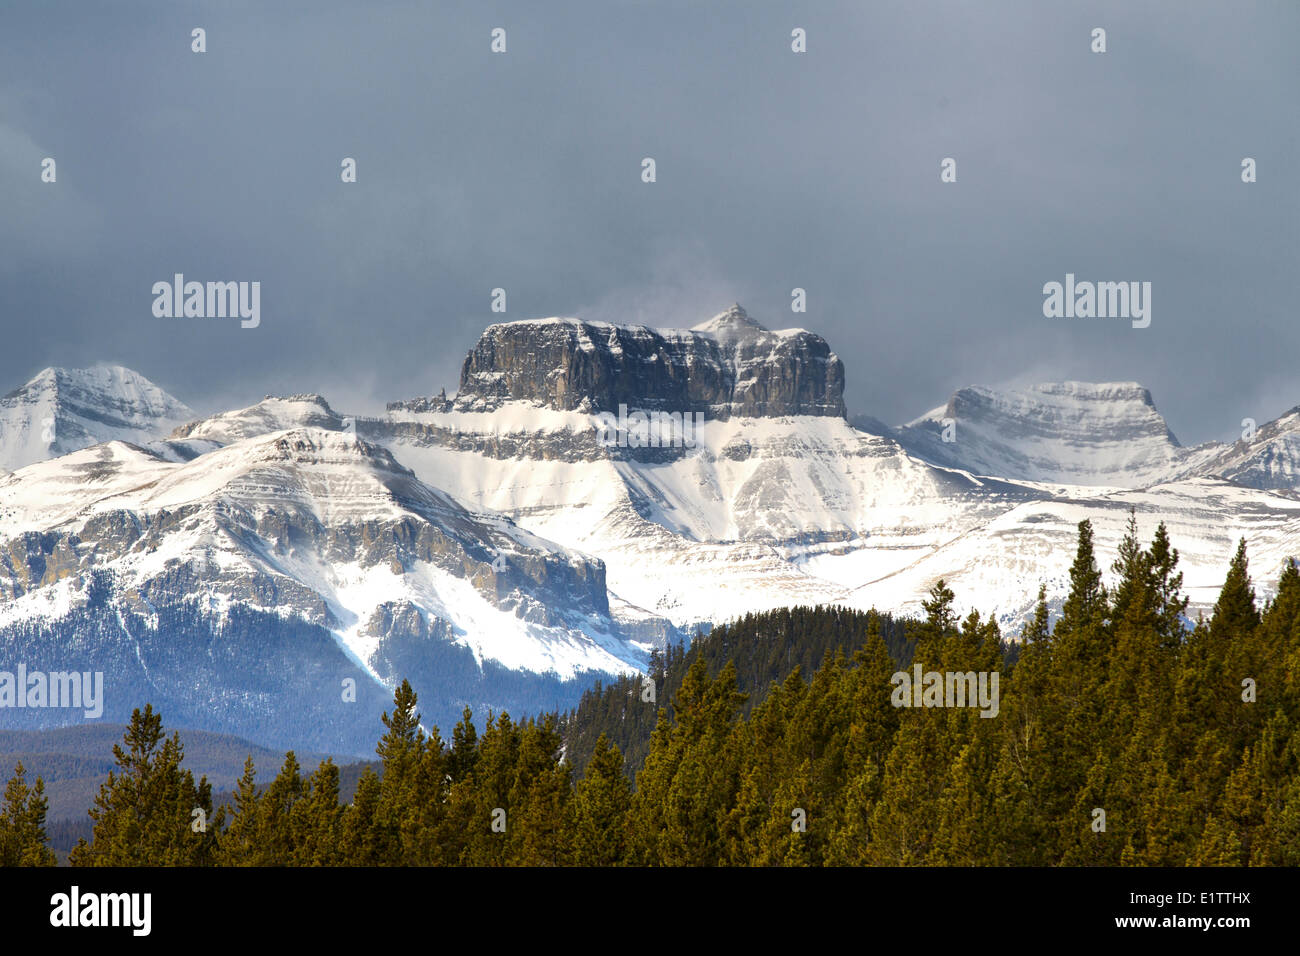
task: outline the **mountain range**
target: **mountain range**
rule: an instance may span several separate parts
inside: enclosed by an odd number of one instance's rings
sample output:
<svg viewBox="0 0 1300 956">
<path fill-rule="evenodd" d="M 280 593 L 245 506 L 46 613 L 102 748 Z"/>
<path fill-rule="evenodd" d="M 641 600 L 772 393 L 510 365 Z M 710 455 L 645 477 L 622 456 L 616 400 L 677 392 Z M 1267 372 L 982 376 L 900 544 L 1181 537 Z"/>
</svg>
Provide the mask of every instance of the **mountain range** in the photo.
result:
<svg viewBox="0 0 1300 956">
<path fill-rule="evenodd" d="M 651 649 L 752 610 L 830 602 L 911 614 L 939 577 L 952 585 L 960 606 L 993 614 L 1014 634 L 1043 582 L 1057 604 L 1064 595 L 1078 521 L 1091 519 L 1102 561 L 1108 566 L 1132 510 L 1145 537 L 1163 520 L 1180 555 L 1193 614 L 1212 605 L 1239 537 L 1246 537 L 1258 589 L 1267 595 L 1285 558 L 1300 553 L 1300 407 L 1233 444 L 1180 445 L 1140 384 L 1054 382 L 1021 390 L 963 387 L 943 405 L 902 426 L 846 416 L 843 364 L 822 337 L 801 329 L 770 331 L 735 306 L 687 330 L 552 318 L 490 325 L 465 359 L 457 391 L 391 402 L 377 418 L 339 413 L 320 395 L 284 395 L 203 418 L 127 368 L 49 369 L 0 401 L 0 522 L 0 642 L 30 670 L 104 670 L 107 687 L 104 720 L 123 722 L 148 699 L 174 724 L 239 735 L 265 745 L 363 755 L 374 742 L 376 721 L 403 676 L 418 689 L 425 720 L 447 730 L 463 707 L 532 712 L 570 704 L 592 680 L 644 667 Z M 690 439 L 605 441 L 599 421 L 649 414 L 696 417 Z M 74 722 L 81 712 L 0 709 L 0 726 L 27 730 Z"/>
</svg>

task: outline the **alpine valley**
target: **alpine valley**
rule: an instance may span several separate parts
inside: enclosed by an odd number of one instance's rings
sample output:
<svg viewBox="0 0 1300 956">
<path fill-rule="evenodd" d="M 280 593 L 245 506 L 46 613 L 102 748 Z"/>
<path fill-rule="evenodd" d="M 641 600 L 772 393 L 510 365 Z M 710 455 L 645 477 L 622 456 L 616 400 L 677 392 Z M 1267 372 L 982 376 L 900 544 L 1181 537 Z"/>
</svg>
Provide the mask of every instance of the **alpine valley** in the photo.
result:
<svg viewBox="0 0 1300 956">
<path fill-rule="evenodd" d="M 465 360 L 457 393 L 392 402 L 382 417 L 347 416 L 318 395 L 282 396 L 203 418 L 128 368 L 48 369 L 0 401 L 0 670 L 103 672 L 103 722 L 126 723 L 133 708 L 150 701 L 172 725 L 237 735 L 270 747 L 359 755 L 371 751 L 378 719 L 403 677 L 417 690 L 425 723 L 450 729 L 464 708 L 530 713 L 571 706 L 592 682 L 646 667 L 652 649 L 754 610 L 827 603 L 913 614 L 934 581 L 947 579 L 960 609 L 979 608 L 1014 635 L 1043 585 L 1059 607 L 1080 520 L 1092 521 L 1100 563 L 1108 567 L 1132 510 L 1146 539 L 1163 520 L 1179 553 L 1192 616 L 1212 606 L 1239 538 L 1246 538 L 1257 590 L 1270 594 L 1285 558 L 1300 554 L 1300 407 L 1234 444 L 1179 445 L 1144 388 L 1134 383 L 1053 383 L 1019 391 L 963 387 L 942 406 L 898 428 L 846 415 L 843 364 L 821 336 L 799 329 L 769 331 L 736 306 L 685 331 L 554 318 L 490 325 Z M 84 721 L 81 710 L 0 707 L 0 729 L 36 730 Z M 688 432 L 609 442 L 601 422 L 638 420 L 638 414 L 696 423 Z"/>
</svg>

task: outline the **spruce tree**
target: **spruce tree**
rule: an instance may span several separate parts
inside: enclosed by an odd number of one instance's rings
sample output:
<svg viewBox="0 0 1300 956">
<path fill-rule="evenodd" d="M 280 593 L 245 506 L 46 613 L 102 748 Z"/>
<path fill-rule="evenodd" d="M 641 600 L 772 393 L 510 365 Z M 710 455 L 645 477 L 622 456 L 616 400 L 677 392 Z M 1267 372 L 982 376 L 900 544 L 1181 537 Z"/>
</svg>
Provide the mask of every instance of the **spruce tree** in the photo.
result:
<svg viewBox="0 0 1300 956">
<path fill-rule="evenodd" d="M 538 720 L 530 720 L 520 725 L 515 774 L 508 798 L 510 817 L 509 861 L 512 865 L 535 866 L 560 866 L 570 863 L 572 852 L 572 775 L 570 766 L 559 758 L 561 740 L 553 714 Z"/>
<path fill-rule="evenodd" d="M 378 777 L 368 765 L 360 776 L 352 802 L 343 811 L 340 827 L 339 852 L 340 862 L 347 866 L 380 866 L 387 862 L 376 834 L 375 818 L 380 796 L 381 785 Z"/>
<path fill-rule="evenodd" d="M 419 853 L 412 843 L 418 784 L 417 775 L 421 766 L 425 741 L 420 725 L 420 714 L 415 711 L 419 699 L 407 680 L 403 680 L 395 692 L 392 714 L 385 712 L 380 719 L 387 730 L 375 749 L 382 762 L 380 794 L 375 813 L 374 838 L 378 852 L 386 863 L 393 865 L 411 864 Z"/>
<path fill-rule="evenodd" d="M 143 711 L 135 709 L 121 745 L 113 746 L 117 769 L 101 787 L 89 814 L 94 823 L 92 842 L 81 841 L 69 857 L 75 866 L 177 866 L 202 865 L 208 863 L 214 846 L 214 827 L 196 833 L 194 826 L 200 817 L 212 821 L 211 787 L 205 779 L 196 785 L 189 771 L 182 771 L 183 750 L 177 734 L 165 739 L 161 718 L 148 704 Z"/>
<path fill-rule="evenodd" d="M 1176 570 L 1180 554 L 1171 544 L 1165 524 L 1161 522 L 1158 526 L 1148 553 L 1149 571 L 1153 587 L 1157 630 L 1161 643 L 1167 648 L 1176 649 L 1181 647 L 1186 638 L 1186 627 L 1184 621 L 1190 599 L 1182 593 L 1183 574 Z"/>
<path fill-rule="evenodd" d="M 3 806 L 0 810 L 0 867 L 34 866 L 51 867 L 57 864 L 56 854 L 46 845 L 47 840 L 45 826 L 48 804 L 42 779 L 38 777 L 33 785 L 27 785 L 25 766 L 19 761 L 5 789 Z"/>
<path fill-rule="evenodd" d="M 628 817 L 632 797 L 630 785 L 624 773 L 622 753 L 602 733 L 597 740 L 595 748 L 582 778 L 577 784 L 574 800 L 573 835 L 574 863 L 583 866 L 613 866 L 622 864 L 626 860 Z"/>
<path fill-rule="evenodd" d="M 256 786 L 254 762 L 250 754 L 246 759 L 242 776 L 236 784 L 233 810 L 227 817 L 227 825 L 220 831 L 214 863 L 220 866 L 248 866 L 257 865 L 260 849 L 258 845 L 259 819 L 259 794 Z"/>
<path fill-rule="evenodd" d="M 291 863 L 296 866 L 323 866 L 336 865 L 341 859 L 341 825 L 343 809 L 339 804 L 340 781 L 339 770 L 332 760 L 328 759 L 321 763 L 306 783 L 303 793 L 290 810 L 290 824 L 293 834 Z"/>
</svg>

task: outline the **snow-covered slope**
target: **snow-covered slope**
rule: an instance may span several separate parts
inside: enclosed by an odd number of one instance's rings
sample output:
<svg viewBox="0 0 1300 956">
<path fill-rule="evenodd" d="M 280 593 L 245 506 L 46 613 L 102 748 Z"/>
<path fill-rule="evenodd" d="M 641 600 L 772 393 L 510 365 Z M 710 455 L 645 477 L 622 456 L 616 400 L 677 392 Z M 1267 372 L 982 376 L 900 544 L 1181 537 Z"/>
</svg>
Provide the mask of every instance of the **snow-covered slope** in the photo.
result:
<svg viewBox="0 0 1300 956">
<path fill-rule="evenodd" d="M 400 423 L 361 423 L 364 433 L 388 444 L 397 458 L 464 501 L 510 514 L 524 527 L 605 560 L 610 591 L 683 627 L 724 620 L 755 608 L 832 601 L 845 587 L 810 568 L 834 555 L 858 554 L 861 573 L 886 573 L 963 530 L 973 528 L 1019 502 L 1045 496 L 1038 490 L 935 468 L 906 455 L 894 442 L 858 433 L 841 419 L 822 416 L 732 419 L 705 423 L 695 447 L 639 457 L 630 449 L 600 447 L 594 441 L 596 418 L 511 403 L 491 413 L 408 413 Z"/>
<path fill-rule="evenodd" d="M 342 430 L 346 428 L 349 420 L 333 410 L 322 396 L 315 393 L 282 397 L 268 396 L 261 402 L 247 408 L 228 411 L 203 419 L 189 422 L 167 436 L 168 443 L 194 442 L 207 441 L 214 446 L 224 445 L 273 432 L 297 427 Z"/>
<path fill-rule="evenodd" d="M 105 441 L 118 440 L 142 443 L 165 434 L 195 416 L 192 410 L 134 371 L 116 366 L 99 366 L 87 369 L 47 368 L 21 387 L 0 399 L 0 469 L 12 470 Z"/>
<path fill-rule="evenodd" d="M 458 497 L 511 514 L 522 526 L 604 559 L 611 591 L 684 627 L 793 603 L 837 602 L 912 612 L 940 576 L 952 583 L 962 607 L 995 614 L 1014 630 L 1043 581 L 1057 600 L 1063 595 L 1079 520 L 1094 521 L 1102 563 L 1108 567 L 1131 507 L 1148 538 L 1164 519 L 1180 552 L 1194 611 L 1212 606 L 1238 538 L 1246 536 L 1262 592 L 1267 593 L 1286 554 L 1300 554 L 1300 502 L 1295 494 L 1246 489 L 1215 479 L 1194 479 L 1140 490 L 981 478 L 921 462 L 887 439 L 858 432 L 840 420 L 818 416 L 708 422 L 697 447 L 666 460 L 638 460 L 629 454 L 586 457 L 578 451 L 594 425 L 577 426 L 544 409 L 510 406 L 472 418 L 434 414 L 414 416 L 385 437 L 396 457 Z"/>
<path fill-rule="evenodd" d="M 605 559 L 611 591 L 684 627 L 795 602 L 835 601 L 913 611 L 939 576 L 951 580 L 961 600 L 1016 626 L 1042 580 L 1059 600 L 1079 521 L 1093 520 L 1107 567 L 1131 507 L 1148 536 L 1166 519 L 1181 551 L 1194 611 L 1211 606 L 1239 535 L 1247 537 L 1264 594 L 1276 578 L 1283 555 L 1300 554 L 1295 495 L 1244 489 L 1212 477 L 1223 446 L 1181 447 L 1144 388 L 1134 383 L 1093 384 L 1069 382 L 1014 392 L 964 388 L 945 406 L 898 430 L 876 435 L 852 428 L 839 416 L 754 414 L 710 416 L 692 449 L 605 449 L 590 441 L 598 422 L 582 413 L 603 407 L 598 382 L 588 394 L 570 386 L 559 404 L 538 393 L 530 400 L 444 400 L 394 406 L 386 421 L 361 422 L 364 435 L 386 444 L 419 474 L 465 500 L 511 514 L 522 526 Z M 769 334 L 737 307 L 696 326 L 694 334 L 738 342 Z M 1275 462 L 1291 431 L 1266 427 L 1253 454 Z M 588 337 L 581 351 L 598 353 L 622 342 L 611 325 Z M 519 322 L 520 377 L 540 372 Z M 481 345 L 502 380 L 512 379 L 511 356 Z M 791 356 L 784 377 L 797 380 L 805 361 Z M 945 418 L 955 419 L 955 443 L 943 441 Z M 642 396 L 642 407 L 656 407 L 654 393 Z"/>
<path fill-rule="evenodd" d="M 1296 407 L 1275 420 L 1262 426 L 1250 440 L 1243 439 L 1223 449 L 1206 467 L 1210 472 L 1241 484 L 1256 488 L 1300 490 L 1300 407 Z"/>
<path fill-rule="evenodd" d="M 53 637 L 31 651 L 39 655 L 54 646 L 77 647 L 78 669 L 103 669 L 124 685 L 142 682 L 184 709 L 186 674 L 210 656 L 208 644 L 233 618 L 291 622 L 330 636 L 335 646 L 320 649 L 335 674 L 347 673 L 381 696 L 407 676 L 428 701 L 425 713 L 446 723 L 463 706 L 557 706 L 568 698 L 554 687 L 641 667 L 649 646 L 627 638 L 611 619 L 602 563 L 524 531 L 502 515 L 468 510 L 448 495 L 421 482 L 386 450 L 341 431 L 297 427 L 236 441 L 187 462 L 174 462 L 139 446 L 114 441 L 20 470 L 0 482 L 0 636 L 21 645 L 35 622 Z M 374 735 L 364 708 L 332 739 L 302 725 L 284 710 L 298 706 L 289 693 L 249 706 L 250 676 L 234 663 L 211 671 L 214 695 L 230 700 L 211 714 L 216 726 L 266 739 L 260 724 L 279 721 L 292 739 L 324 748 L 352 747 Z M 208 641 L 174 646 L 162 621 L 184 612 L 190 633 L 207 628 Z M 116 636 L 88 633 L 97 605 L 127 622 Z M 120 660 L 133 645 L 138 662 Z M 454 675 L 462 686 L 445 686 Z"/>
<path fill-rule="evenodd" d="M 1035 385 L 1027 389 L 1000 391 L 976 385 L 960 389 L 944 405 L 895 430 L 893 435 L 908 449 L 924 459 L 981 474 L 1037 481 L 1129 487 L 1140 487 L 1188 473 L 1211 456 L 1204 450 L 1182 448 L 1157 410 L 1147 389 L 1136 383 L 1099 383 L 1066 382 Z"/>
<path fill-rule="evenodd" d="M 1211 478 L 1199 478 L 1137 490 L 1101 490 L 1079 486 L 1058 488 L 1052 498 L 1028 502 L 1011 508 L 983 526 L 956 537 L 892 574 L 870 580 L 849 591 L 845 603 L 921 613 L 921 600 L 933 582 L 943 577 L 954 589 L 959 609 L 993 613 L 1013 632 L 1031 611 L 1039 582 L 1047 585 L 1049 598 L 1058 608 L 1069 588 L 1068 571 L 1073 560 L 1079 521 L 1091 521 L 1099 561 L 1109 583 L 1114 578 L 1109 569 L 1133 509 L 1143 538 L 1148 541 L 1161 521 L 1165 522 L 1172 542 L 1178 550 L 1192 617 L 1209 612 L 1217 598 L 1239 538 L 1247 539 L 1252 574 L 1262 597 L 1271 593 L 1287 557 L 1300 556 L 1300 496 L 1261 492 Z"/>
<path fill-rule="evenodd" d="M 910 452 L 931 463 L 1017 480 L 1130 488 L 1139 488 L 1196 477 L 1216 477 L 1258 489 L 1300 490 L 1300 407 L 1294 408 L 1231 446 L 1214 441 L 1188 448 L 1177 443 L 1146 389 L 1136 383 L 1064 383 L 1041 384 L 1024 390 L 998 390 L 976 385 L 958 390 L 946 404 L 899 428 L 890 428 L 864 415 L 853 420 L 866 432 L 893 437 Z"/>
</svg>

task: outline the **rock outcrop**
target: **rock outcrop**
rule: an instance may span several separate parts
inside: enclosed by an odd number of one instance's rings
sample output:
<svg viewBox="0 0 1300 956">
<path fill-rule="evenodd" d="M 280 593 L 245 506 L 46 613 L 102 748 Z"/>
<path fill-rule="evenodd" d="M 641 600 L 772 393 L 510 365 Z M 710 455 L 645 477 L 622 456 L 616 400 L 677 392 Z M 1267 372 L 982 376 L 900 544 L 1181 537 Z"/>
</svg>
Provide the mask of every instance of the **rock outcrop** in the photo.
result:
<svg viewBox="0 0 1300 956">
<path fill-rule="evenodd" d="M 507 401 L 525 401 L 563 411 L 616 412 L 622 403 L 630 408 L 705 414 L 713 418 L 807 415 L 845 417 L 843 364 L 821 336 L 799 329 L 769 332 L 737 306 L 690 330 L 666 330 L 557 318 L 490 325 L 466 359 L 455 404 L 459 410 L 490 410 Z"/>
</svg>

